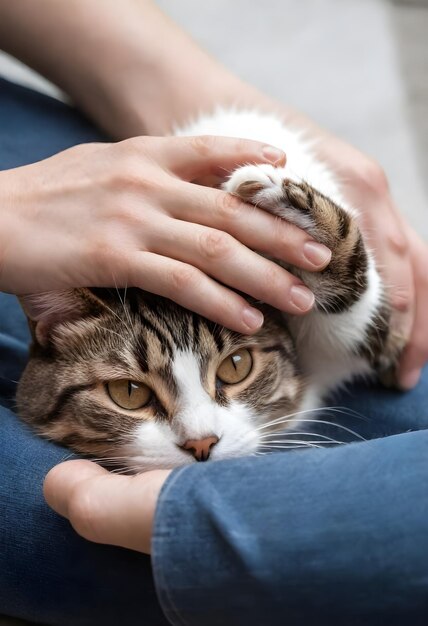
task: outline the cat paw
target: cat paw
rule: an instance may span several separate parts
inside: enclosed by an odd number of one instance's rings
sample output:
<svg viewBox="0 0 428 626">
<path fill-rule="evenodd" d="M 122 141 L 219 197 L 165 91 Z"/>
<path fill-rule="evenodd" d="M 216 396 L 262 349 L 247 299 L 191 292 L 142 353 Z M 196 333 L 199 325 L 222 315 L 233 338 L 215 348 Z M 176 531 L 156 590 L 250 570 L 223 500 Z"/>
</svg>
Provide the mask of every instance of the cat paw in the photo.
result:
<svg viewBox="0 0 428 626">
<path fill-rule="evenodd" d="M 312 215 L 314 191 L 305 183 L 296 182 L 286 177 L 285 168 L 277 168 L 268 164 L 261 165 L 248 165 L 235 170 L 223 187 L 227 191 L 239 197 L 243 200 L 267 211 L 313 234 L 315 225 Z"/>
<path fill-rule="evenodd" d="M 246 165 L 235 170 L 223 186 L 224 190 L 229 192 L 252 204 L 261 206 L 262 208 L 271 209 L 275 208 L 280 203 L 283 196 L 283 185 L 285 178 L 285 168 L 277 168 L 268 164 L 261 165 Z"/>
</svg>

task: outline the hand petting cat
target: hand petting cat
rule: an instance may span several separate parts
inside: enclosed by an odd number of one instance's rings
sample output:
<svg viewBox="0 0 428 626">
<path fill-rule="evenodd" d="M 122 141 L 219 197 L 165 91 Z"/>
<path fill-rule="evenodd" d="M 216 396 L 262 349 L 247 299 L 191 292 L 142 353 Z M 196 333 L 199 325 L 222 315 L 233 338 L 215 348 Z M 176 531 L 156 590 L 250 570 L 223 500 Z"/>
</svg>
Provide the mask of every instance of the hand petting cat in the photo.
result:
<svg viewBox="0 0 428 626">
<path fill-rule="evenodd" d="M 214 137 L 170 138 L 140 137 L 113 144 L 86 144 L 72 148 L 41 162 L 0 173 L 1 226 L 0 231 L 0 290 L 20 295 L 87 286 L 138 287 L 168 298 L 231 329 L 247 334 L 256 331 L 263 324 L 263 316 L 232 288 L 293 314 L 302 314 L 312 308 L 314 296 L 297 277 L 253 251 L 264 252 L 309 271 L 320 271 L 330 261 L 330 251 L 301 230 L 241 201 L 226 192 L 190 183 L 197 178 L 223 174 L 240 163 L 251 162 L 284 164 L 285 155 L 273 147 L 249 141 Z"/>
<path fill-rule="evenodd" d="M 301 128 L 316 142 L 320 155 L 343 182 L 351 204 L 360 210 L 363 234 L 371 242 L 394 308 L 394 325 L 410 342 L 401 360 L 400 381 L 403 388 L 410 388 L 417 383 L 421 367 L 428 359 L 428 335 L 424 318 L 428 299 L 428 282 L 426 276 L 428 249 L 398 213 L 391 198 L 385 176 L 378 164 L 349 145 L 318 127 L 312 120 L 267 96 L 226 69 L 192 40 L 152 2 L 136 3 L 129 0 L 108 7 L 100 0 L 78 1 L 79 12 L 68 3 L 49 3 L 49 11 L 38 11 L 33 3 L 26 1 L 26 10 L 22 11 L 21 3 L 0 3 L 0 31 L 3 49 L 49 76 L 100 126 L 111 136 L 120 139 L 138 135 L 163 135 L 170 132 L 172 123 L 184 123 L 202 111 L 210 111 L 214 105 L 249 107 L 281 115 L 287 123 Z M 105 168 L 104 182 L 113 191 L 112 169 L 127 160 L 124 154 L 129 148 L 134 155 L 139 151 L 132 142 L 105 149 L 98 171 L 94 160 L 96 147 L 80 147 L 17 173 L 11 181 L 15 191 L 10 189 L 7 171 L 1 175 L 0 194 L 3 221 L 12 197 L 16 216 L 24 208 L 29 196 L 18 198 L 15 193 L 18 182 L 36 191 L 29 178 L 39 172 L 42 180 L 57 181 L 56 192 L 51 195 L 51 209 L 56 216 L 46 230 L 27 231 L 28 241 L 34 243 L 39 232 L 46 254 L 52 245 L 58 259 L 65 239 L 55 236 L 53 227 L 64 214 L 56 204 L 63 183 L 63 208 L 73 206 L 69 217 L 85 213 L 77 236 L 82 244 L 88 231 L 87 207 L 98 206 L 98 225 L 102 208 L 100 190 L 95 190 Z M 282 232 L 275 231 L 271 217 L 237 203 L 231 204 L 224 194 L 183 184 L 180 188 L 181 208 L 187 215 L 168 216 L 172 201 L 157 203 L 162 217 L 171 224 L 186 226 L 195 219 L 188 212 L 198 213 L 197 225 L 225 231 L 247 246 L 263 250 L 267 243 L 280 259 L 285 255 L 298 265 L 309 262 L 303 256 L 303 246 L 308 238 L 294 229 L 281 226 Z M 212 277 L 224 282 L 211 255 L 209 263 L 212 272 L 194 269 L 194 264 L 152 253 L 145 255 L 148 280 L 140 285 L 176 299 L 181 303 L 240 332 L 255 330 L 261 321 L 243 299 L 213 281 Z M 69 287 L 71 278 L 78 282 L 79 270 L 71 277 L 69 268 L 47 277 L 46 269 L 35 278 L 27 245 L 21 246 L 16 271 L 22 276 L 28 271 L 27 284 L 10 284 L 10 266 L 4 248 L 10 251 L 13 233 L 1 224 L 0 233 L 0 287 L 15 293 Z M 225 168 L 242 160 L 263 161 L 256 146 L 234 149 L 229 141 L 220 158 L 221 146 L 211 155 L 201 144 L 194 154 L 204 170 L 192 174 L 212 173 L 212 164 Z M 107 234 L 103 227 L 91 252 L 86 249 L 83 275 L 106 282 L 106 274 L 111 266 L 102 237 Z M 94 38 L 92 26 L 102 12 L 104 16 L 102 38 Z M 169 166 L 169 182 L 176 184 L 167 188 L 176 195 L 180 173 Z M 240 288 L 254 296 L 254 287 L 248 267 L 246 289 L 242 287 L 243 272 L 239 272 Z M 91 172 L 96 176 L 92 190 L 87 188 L 84 201 L 83 183 L 91 177 Z M 319 270 L 328 263 L 328 252 L 322 263 L 321 255 L 312 267 Z M 74 182 L 81 186 L 79 196 L 71 194 L 70 187 Z M 81 160 L 81 178 L 67 171 L 72 162 L 75 174 Z M 186 162 L 185 154 L 178 156 L 175 149 L 175 165 Z M 166 276 L 175 280 L 175 288 L 165 288 Z M 37 43 L 49 39 L 57 52 L 52 56 L 51 47 Z M 266 262 L 256 261 L 258 278 Z M 282 280 L 291 288 L 290 277 L 281 273 Z M 127 192 L 129 197 L 138 195 L 135 186 Z M 127 196 L 116 187 L 114 198 Z M 306 292 L 306 311 L 310 309 L 310 295 Z M 236 224 L 244 213 L 249 222 Z M 214 223 L 202 222 L 213 213 Z M 296 307 L 286 304 L 284 309 L 297 312 Z M 128 233 L 133 231 L 134 220 L 131 216 Z M 148 218 L 145 235 L 153 226 Z M 115 211 L 117 220 L 121 205 L 118 201 Z M 120 176 L 122 191 L 127 177 Z M 279 281 L 278 270 L 269 269 Z M 118 259 L 123 271 L 123 254 Z M 164 167 L 158 161 L 150 167 Z M 135 140 L 141 148 L 145 140 Z M 135 182 L 136 167 L 130 178 Z"/>
<path fill-rule="evenodd" d="M 392 328 L 407 340 L 407 346 L 402 356 L 397 377 L 403 389 L 412 389 L 420 379 L 421 369 L 428 359 L 428 334 L 426 324 L 426 312 L 428 305 L 428 277 L 426 271 L 428 264 L 428 246 L 406 222 L 393 201 L 386 176 L 381 167 L 374 161 L 350 145 L 318 128 L 308 121 L 309 133 L 317 142 L 319 155 L 336 173 L 341 183 L 345 195 L 352 205 L 358 208 L 360 225 L 368 245 L 374 251 L 377 264 L 387 288 L 389 299 L 393 309 Z M 305 120 L 298 116 L 297 122 L 302 124 Z"/>
</svg>

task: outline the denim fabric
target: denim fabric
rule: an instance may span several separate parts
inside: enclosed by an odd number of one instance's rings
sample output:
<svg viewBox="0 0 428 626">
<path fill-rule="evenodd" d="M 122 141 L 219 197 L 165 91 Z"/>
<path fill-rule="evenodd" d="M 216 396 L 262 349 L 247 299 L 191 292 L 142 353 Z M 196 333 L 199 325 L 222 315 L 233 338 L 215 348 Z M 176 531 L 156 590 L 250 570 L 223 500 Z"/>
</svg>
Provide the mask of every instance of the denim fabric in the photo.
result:
<svg viewBox="0 0 428 626">
<path fill-rule="evenodd" d="M 153 550 L 153 564 L 158 592 L 166 614 L 174 625 L 209 626 L 420 626 L 428 624 L 428 434 L 426 430 L 337 447 L 331 450 L 321 449 L 192 466 L 176 471 L 165 484 L 157 509 Z"/>
<path fill-rule="evenodd" d="M 102 135 L 86 120 L 69 107 L 58 101 L 0 78 L 0 169 L 8 169 L 41 160 L 74 145 L 81 143 L 104 140 Z"/>
<path fill-rule="evenodd" d="M 200 464 L 173 472 L 163 488 L 155 519 L 153 566 L 158 596 L 168 620 L 163 615 L 156 596 L 149 559 L 125 550 L 90 544 L 76 535 L 67 522 L 50 511 L 43 501 L 41 484 L 48 469 L 70 455 L 67 450 L 35 437 L 13 414 L 15 386 L 26 359 L 28 336 L 25 320 L 15 298 L 0 293 L 0 612 L 58 626 L 137 624 L 154 626 L 166 624 L 244 626 L 354 626 L 416 626 L 427 623 L 428 597 L 428 431 L 406 433 L 427 428 L 428 369 L 416 391 L 404 394 L 356 385 L 330 402 L 336 406 L 347 406 L 364 417 L 326 410 L 325 419 L 340 426 L 317 425 L 318 432 L 348 441 L 357 438 L 344 427 L 372 440 L 329 449 L 279 453 L 266 457 Z M 0 79 L 0 167 L 6 168 L 34 161 L 79 142 L 97 140 L 100 136 L 76 112 L 66 106 Z"/>
<path fill-rule="evenodd" d="M 52 512 L 43 501 L 42 480 L 51 467 L 70 456 L 69 451 L 38 438 L 20 422 L 13 412 L 16 383 L 26 362 L 29 336 L 26 321 L 15 297 L 0 293 L 0 613 L 55 626 L 110 626 L 140 624 L 164 626 L 168 623 L 163 616 L 156 597 L 149 558 L 126 550 L 92 544 L 78 537 L 67 522 Z M 0 170 L 36 161 L 78 143 L 103 140 L 102 136 L 71 108 L 52 99 L 0 79 Z"/>
</svg>

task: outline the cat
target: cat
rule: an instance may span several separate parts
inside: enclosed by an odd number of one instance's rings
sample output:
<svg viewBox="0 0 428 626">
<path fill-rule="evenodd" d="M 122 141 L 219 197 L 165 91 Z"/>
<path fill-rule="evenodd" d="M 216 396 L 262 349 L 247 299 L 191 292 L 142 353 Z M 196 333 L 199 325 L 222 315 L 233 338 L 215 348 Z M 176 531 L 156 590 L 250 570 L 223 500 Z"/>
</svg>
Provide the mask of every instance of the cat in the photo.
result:
<svg viewBox="0 0 428 626">
<path fill-rule="evenodd" d="M 403 343 L 390 329 L 390 310 L 382 280 L 358 226 L 356 209 L 347 203 L 332 172 L 316 157 L 314 148 L 301 132 L 286 128 L 278 117 L 254 111 L 219 109 L 174 132 L 178 135 L 223 135 L 259 140 L 282 148 L 288 156 L 285 167 L 246 164 L 233 171 L 222 187 L 227 191 L 301 228 L 332 250 L 332 260 L 324 271 L 312 273 L 281 264 L 303 280 L 315 294 L 315 308 L 305 316 L 293 317 L 258 302 L 266 323 L 254 336 L 244 336 L 217 325 L 164 298 L 138 290 L 78 289 L 32 296 L 31 307 L 26 306 L 33 337 L 29 361 L 18 386 L 17 401 L 19 415 L 41 435 L 77 451 L 136 472 L 251 454 L 266 448 L 266 434 L 293 427 L 303 413 L 320 407 L 327 393 L 358 376 L 376 374 L 391 383 Z"/>
</svg>

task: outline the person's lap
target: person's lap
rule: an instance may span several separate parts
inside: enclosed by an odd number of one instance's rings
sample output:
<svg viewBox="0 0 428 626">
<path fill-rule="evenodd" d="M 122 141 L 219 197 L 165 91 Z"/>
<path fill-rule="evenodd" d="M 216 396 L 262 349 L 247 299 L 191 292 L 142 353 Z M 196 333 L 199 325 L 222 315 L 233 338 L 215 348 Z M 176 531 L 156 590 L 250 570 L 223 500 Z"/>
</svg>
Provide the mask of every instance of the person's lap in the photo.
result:
<svg viewBox="0 0 428 626">
<path fill-rule="evenodd" d="M 29 337 L 26 321 L 15 297 L 0 293 L 0 600 L 0 613 L 43 623 L 67 626 L 127 623 L 167 624 L 157 601 L 148 557 L 120 549 L 92 544 L 78 537 L 67 522 L 49 510 L 43 499 L 42 482 L 50 467 L 70 456 L 69 451 L 37 437 L 24 426 L 13 412 L 16 383 L 25 364 Z M 12 168 L 42 159 L 78 143 L 103 140 L 100 133 L 68 106 L 0 79 L 0 169 Z"/>
<path fill-rule="evenodd" d="M 19 420 L 13 411 L 16 383 L 25 364 L 29 337 L 25 319 L 16 299 L 8 294 L 0 294 L 0 497 L 3 506 L 0 515 L 0 612 L 54 624 L 116 624 L 120 619 L 127 623 L 167 624 L 157 601 L 148 558 L 123 550 L 91 544 L 79 538 L 67 523 L 49 510 L 43 499 L 41 486 L 46 471 L 69 455 L 68 451 L 33 435 Z M 86 121 L 66 106 L 0 80 L 0 119 L 8 121 L 0 127 L 0 169 L 6 169 L 40 159 L 79 142 L 101 140 L 101 136 Z M 428 428 L 428 417 L 424 402 L 428 392 L 428 371 L 427 367 L 418 388 L 408 394 L 357 385 L 337 395 L 331 405 L 349 408 L 348 414 L 329 410 L 324 418 L 339 426 L 311 425 L 311 431 L 321 432 L 343 441 L 349 441 L 347 427 L 367 439 L 409 431 Z M 358 412 L 363 418 L 354 416 L 351 412 Z"/>
</svg>

